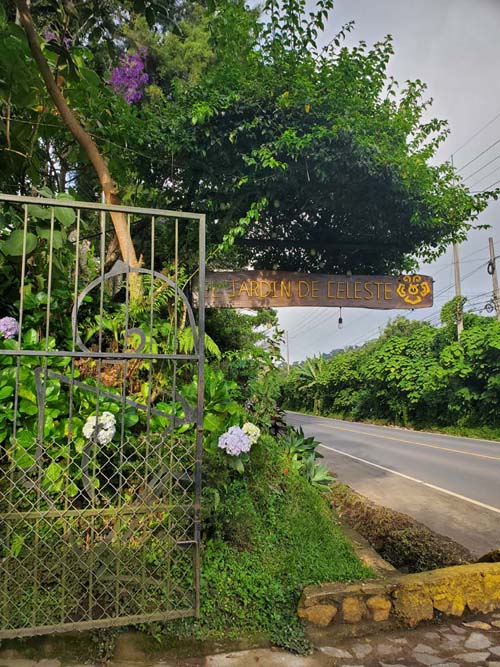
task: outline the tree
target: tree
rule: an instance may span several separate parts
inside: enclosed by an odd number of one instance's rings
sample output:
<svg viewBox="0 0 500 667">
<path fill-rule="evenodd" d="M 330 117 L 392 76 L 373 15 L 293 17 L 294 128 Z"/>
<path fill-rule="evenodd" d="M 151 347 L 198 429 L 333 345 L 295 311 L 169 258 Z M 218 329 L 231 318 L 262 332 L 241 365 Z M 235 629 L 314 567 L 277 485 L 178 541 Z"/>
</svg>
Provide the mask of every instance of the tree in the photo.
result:
<svg viewBox="0 0 500 667">
<path fill-rule="evenodd" d="M 115 47 L 102 50 L 103 38 L 88 30 L 64 49 L 64 26 L 58 18 L 59 42 L 49 41 L 43 48 L 45 58 L 51 47 L 59 52 L 52 69 L 64 74 L 63 94 L 90 137 L 98 137 L 99 151 L 126 201 L 209 212 L 209 243 L 218 248 L 217 265 L 251 264 L 258 267 L 320 271 L 396 272 L 415 267 L 416 257 L 430 258 L 440 254 L 451 240 L 460 240 L 487 202 L 489 194 L 471 195 L 450 164 L 434 166 L 429 163 L 447 133 L 446 122 L 422 119 L 430 102 L 425 100 L 425 86 L 419 81 L 409 83 L 401 91 L 386 72 L 392 49 L 390 37 L 368 49 L 364 42 L 349 50 L 342 42 L 351 25 L 346 26 L 325 50 L 317 48 L 317 39 L 331 8 L 331 0 L 321 0 L 309 16 L 302 0 L 265 5 L 263 14 L 247 9 L 241 1 L 219 0 L 215 10 L 184 4 L 174 31 L 165 19 L 151 29 L 140 3 L 112 2 L 112 21 L 99 17 L 98 27 L 113 32 Z M 140 102 L 129 104 L 109 86 L 110 72 L 121 58 L 132 57 L 145 48 L 145 67 L 149 82 Z M 87 177 L 81 156 L 71 153 L 68 161 L 81 182 Z M 55 14 L 51 3 L 44 4 L 39 20 L 50 26 Z M 66 134 L 64 128 L 50 141 L 52 151 Z M 60 125 L 60 116 L 50 121 Z M 243 244 L 231 249 L 232 242 Z"/>
<path fill-rule="evenodd" d="M 326 50 L 317 49 L 316 38 L 331 5 L 322 2 L 310 18 L 306 18 L 304 3 L 285 2 L 273 11 L 268 21 L 259 22 L 241 3 L 221 2 L 214 16 L 193 17 L 199 29 L 188 31 L 177 40 L 186 47 L 205 43 L 208 30 L 210 47 L 203 67 L 197 59 L 195 68 L 186 60 L 157 83 L 164 97 L 160 107 L 170 120 L 155 153 L 164 159 L 151 165 L 155 181 L 176 183 L 168 194 L 178 206 L 209 211 L 211 224 L 209 240 L 217 244 L 225 234 L 247 237 L 238 261 L 258 267 L 320 271 L 394 272 L 415 267 L 415 257 L 431 258 L 441 253 L 452 239 L 464 238 L 470 223 L 486 205 L 487 195 L 471 196 L 449 164 L 433 166 L 428 163 L 447 134 L 447 124 L 439 120 L 422 121 L 429 102 L 424 99 L 425 87 L 420 81 L 411 82 L 401 92 L 386 73 L 393 46 L 389 38 L 369 49 L 363 43 L 352 49 L 342 46 L 342 32 Z"/>
<path fill-rule="evenodd" d="M 115 185 L 112 178 L 106 161 L 93 138 L 84 128 L 74 112 L 70 109 L 42 51 L 28 5 L 26 0 L 16 0 L 16 6 L 20 22 L 25 31 L 32 55 L 49 94 L 64 123 L 79 144 L 94 168 L 101 185 L 106 203 L 113 204 L 120 203 Z M 123 259 L 132 267 L 138 267 L 139 263 L 127 224 L 126 214 L 111 211 L 110 216 L 114 226 L 117 242 Z M 131 295 L 138 297 L 139 284 L 138 274 L 130 274 Z"/>
</svg>

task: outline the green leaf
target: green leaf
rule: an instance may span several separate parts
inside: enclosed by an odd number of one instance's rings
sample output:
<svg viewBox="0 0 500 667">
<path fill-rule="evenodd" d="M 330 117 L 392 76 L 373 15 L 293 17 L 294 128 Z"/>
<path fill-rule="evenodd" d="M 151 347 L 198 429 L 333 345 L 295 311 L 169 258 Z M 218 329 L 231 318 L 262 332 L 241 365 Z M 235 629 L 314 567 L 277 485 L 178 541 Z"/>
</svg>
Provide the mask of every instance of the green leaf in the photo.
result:
<svg viewBox="0 0 500 667">
<path fill-rule="evenodd" d="M 48 467 L 45 473 L 45 478 L 51 482 L 55 482 L 60 479 L 63 473 L 63 468 L 56 462 L 52 462 Z"/>
<path fill-rule="evenodd" d="M 11 256 L 21 256 L 23 253 L 23 230 L 13 230 L 2 246 L 2 250 L 7 254 Z M 29 254 L 34 251 L 37 245 L 37 237 L 29 231 L 26 235 L 26 254 Z"/>
<path fill-rule="evenodd" d="M 204 418 L 203 425 L 204 430 L 208 432 L 216 432 L 220 431 L 221 432 L 224 428 L 225 424 L 225 420 L 221 417 L 217 415 L 211 413 L 207 413 Z"/>
<path fill-rule="evenodd" d="M 12 538 L 11 542 L 10 551 L 10 556 L 13 558 L 17 558 L 21 551 L 25 540 L 23 536 L 17 533 L 15 533 Z"/>
<path fill-rule="evenodd" d="M 62 231 L 58 230 L 53 230 L 52 239 L 53 248 L 57 250 L 62 248 L 65 239 L 65 235 Z M 37 227 L 36 229 L 39 237 L 46 240 L 49 244 L 51 236 L 50 230 L 42 227 Z"/>
<path fill-rule="evenodd" d="M 34 218 L 40 220 L 51 220 L 51 212 L 50 208 L 39 206 L 41 205 L 32 204 L 28 206 L 28 213 L 29 217 Z"/>
<path fill-rule="evenodd" d="M 241 474 L 244 473 L 244 465 L 242 461 L 239 457 L 229 457 L 229 464 L 231 468 L 232 468 Z"/>
<path fill-rule="evenodd" d="M 138 423 L 139 419 L 139 417 L 136 411 L 134 410 L 128 410 L 125 412 L 124 419 L 124 423 L 127 428 L 129 428 L 133 426 Z"/>
<path fill-rule="evenodd" d="M 1 388 L 0 389 L 0 400 L 3 400 L 10 396 L 14 393 L 14 388 L 10 386 L 5 386 Z"/>
<path fill-rule="evenodd" d="M 36 330 L 34 329 L 30 329 L 25 332 L 24 332 L 22 340 L 23 341 L 23 345 L 27 347 L 31 347 L 37 345 L 38 341 L 38 334 Z"/>
<path fill-rule="evenodd" d="M 36 415 L 38 413 L 38 409 L 37 405 L 32 402 L 25 400 L 27 399 L 22 399 L 20 403 L 19 408 L 20 412 L 27 415 L 32 416 Z"/>
<path fill-rule="evenodd" d="M 26 469 L 31 468 L 35 463 L 35 459 L 34 455 L 30 452 L 23 446 L 18 443 L 15 445 L 13 453 L 13 459 L 15 463 L 19 468 Z"/>
<path fill-rule="evenodd" d="M 78 494 L 79 490 L 77 486 L 74 482 L 70 482 L 66 490 L 67 495 L 70 497 L 74 497 Z"/>
<path fill-rule="evenodd" d="M 70 208 L 61 208 L 57 207 L 55 210 L 55 216 L 58 221 L 65 227 L 67 227 L 74 224 L 76 218 L 76 214 L 74 209 Z"/>
</svg>

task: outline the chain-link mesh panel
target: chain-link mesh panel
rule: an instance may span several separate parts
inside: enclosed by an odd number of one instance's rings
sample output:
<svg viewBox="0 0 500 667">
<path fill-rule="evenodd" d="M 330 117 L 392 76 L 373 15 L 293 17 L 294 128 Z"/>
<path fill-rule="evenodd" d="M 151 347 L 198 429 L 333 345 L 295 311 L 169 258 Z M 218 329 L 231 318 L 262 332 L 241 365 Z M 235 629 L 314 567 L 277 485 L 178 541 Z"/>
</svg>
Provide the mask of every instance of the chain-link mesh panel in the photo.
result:
<svg viewBox="0 0 500 667">
<path fill-rule="evenodd" d="M 181 276 L 180 241 L 192 249 L 193 224 L 199 227 L 199 294 L 204 295 L 204 218 L 186 215 L 184 228 L 170 212 L 65 203 L 60 219 L 74 227 L 74 239 L 69 251 L 57 253 L 56 213 L 62 203 L 37 199 L 37 218 L 50 220 L 48 236 L 33 250 L 30 214 L 33 200 L 1 195 L 18 212 L 23 238 L 18 280 L 20 297 L 17 334 L 0 336 L 0 395 L 3 409 L 0 415 L 0 557 L 3 571 L 0 586 L 0 638 L 161 620 L 196 614 L 199 607 L 199 507 L 201 467 L 203 364 L 203 305 L 196 319 L 188 297 L 190 282 Z M 142 265 L 135 267 L 109 256 L 113 243 L 111 212 L 126 212 L 129 231 L 137 224 Z M 97 211 L 99 235 L 94 242 L 81 245 L 85 229 L 90 230 Z M 170 251 L 156 247 L 157 236 L 173 245 Z M 83 263 L 81 249 L 88 253 Z"/>
</svg>

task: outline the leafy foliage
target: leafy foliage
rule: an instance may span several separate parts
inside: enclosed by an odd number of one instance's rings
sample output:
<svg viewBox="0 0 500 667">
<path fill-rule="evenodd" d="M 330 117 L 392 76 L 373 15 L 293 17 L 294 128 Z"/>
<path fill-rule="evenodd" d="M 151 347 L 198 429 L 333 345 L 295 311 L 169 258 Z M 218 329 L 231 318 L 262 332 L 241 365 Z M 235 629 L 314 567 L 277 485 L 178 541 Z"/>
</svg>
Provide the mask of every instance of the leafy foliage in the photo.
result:
<svg viewBox="0 0 500 667">
<path fill-rule="evenodd" d="M 348 49 L 343 38 L 354 26 L 347 24 L 323 51 L 316 44 L 332 6 L 331 0 L 323 0 L 309 13 L 303 0 L 266 4 L 262 13 L 231 0 L 219 0 L 217 7 L 163 2 L 113 2 L 102 7 L 43 1 L 32 8 L 46 56 L 68 102 L 105 155 L 124 202 L 208 211 L 213 264 L 252 264 L 257 267 L 325 271 L 393 272 L 413 266 L 416 257 L 432 257 L 442 252 L 451 239 L 461 239 L 486 203 L 489 195 L 470 195 L 450 164 L 431 166 L 431 160 L 448 131 L 443 120 L 422 120 L 430 102 L 425 99 L 425 85 L 417 80 L 400 89 L 387 73 L 393 47 L 389 37 L 371 47 L 363 43 Z M 97 182 L 48 99 L 11 8 L 0 16 L 0 47 L 7 56 L 0 64 L 1 148 L 7 155 L 0 168 L 0 187 L 24 191 L 44 185 L 63 193 L 70 185 L 81 197 L 98 196 Z M 138 65 L 139 69 L 141 100 L 134 84 L 131 105 L 108 84 L 112 72 L 127 64 Z M 233 247 L 244 234 L 249 245 Z"/>
<path fill-rule="evenodd" d="M 281 442 L 288 458 L 289 464 L 295 471 L 302 473 L 310 483 L 321 488 L 327 487 L 333 479 L 326 466 L 320 465 L 317 461 L 318 458 L 323 458 L 316 448 L 321 444 L 312 436 L 306 438 L 301 427 L 298 429 L 290 428 L 284 437 L 282 437 Z"/>
<path fill-rule="evenodd" d="M 335 524 L 326 499 L 295 470 L 285 474 L 288 459 L 281 445 L 265 436 L 257 445 L 244 477 L 219 477 L 217 488 L 221 490 L 220 503 L 204 520 L 205 531 L 202 573 L 202 605 L 200 621 L 166 625 L 162 632 L 167 636 L 185 634 L 206 638 L 234 638 L 264 633 L 276 643 L 296 652 L 306 652 L 309 646 L 296 615 L 297 602 L 304 586 L 323 581 L 350 581 L 370 576 L 369 570 L 360 564 L 339 528 Z"/>
<path fill-rule="evenodd" d="M 411 322 L 401 317 L 390 323 L 378 339 L 356 350 L 346 350 L 323 362 L 323 369 L 319 411 L 356 419 L 376 419 L 416 426 L 482 426 L 496 428 L 500 425 L 497 406 L 500 399 L 500 323 L 493 318 L 465 313 L 465 328 L 460 340 L 456 341 L 456 323 L 457 303 L 455 299 L 442 308 L 443 327 L 434 327 L 426 323 Z M 309 410 L 313 408 L 308 380 L 308 367 L 314 361 L 310 360 L 293 369 L 289 377 L 284 378 L 284 393 L 288 407 Z"/>
</svg>

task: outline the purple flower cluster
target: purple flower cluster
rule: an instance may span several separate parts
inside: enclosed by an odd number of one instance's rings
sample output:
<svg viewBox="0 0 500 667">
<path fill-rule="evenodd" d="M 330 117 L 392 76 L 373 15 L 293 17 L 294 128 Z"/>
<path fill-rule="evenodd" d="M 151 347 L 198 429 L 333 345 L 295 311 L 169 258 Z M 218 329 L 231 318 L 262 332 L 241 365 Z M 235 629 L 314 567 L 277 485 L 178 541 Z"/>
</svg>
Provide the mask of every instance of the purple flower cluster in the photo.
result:
<svg viewBox="0 0 500 667">
<path fill-rule="evenodd" d="M 232 426 L 222 435 L 220 437 L 218 441 L 218 447 L 225 450 L 228 455 L 235 456 L 239 456 L 240 454 L 249 452 L 251 447 L 251 441 L 248 435 L 238 426 Z"/>
<path fill-rule="evenodd" d="M 147 53 L 146 49 L 142 48 L 136 53 L 123 57 L 120 65 L 113 69 L 109 82 L 114 91 L 122 96 L 129 105 L 142 99 L 144 86 L 148 83 L 149 77 L 145 71 L 145 64 L 144 60 Z"/>
<path fill-rule="evenodd" d="M 5 338 L 11 339 L 18 335 L 19 327 L 18 323 L 15 318 L 6 316 L 0 319 L 0 333 Z"/>
<path fill-rule="evenodd" d="M 48 42 L 53 41 L 59 43 L 59 37 L 52 29 L 48 28 L 44 30 L 43 35 L 44 40 Z M 66 49 L 69 49 L 71 45 L 71 40 L 68 36 L 64 36 L 63 43 Z"/>
</svg>

